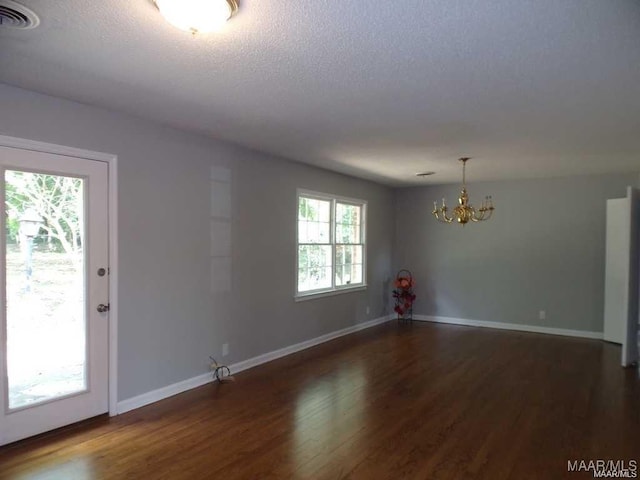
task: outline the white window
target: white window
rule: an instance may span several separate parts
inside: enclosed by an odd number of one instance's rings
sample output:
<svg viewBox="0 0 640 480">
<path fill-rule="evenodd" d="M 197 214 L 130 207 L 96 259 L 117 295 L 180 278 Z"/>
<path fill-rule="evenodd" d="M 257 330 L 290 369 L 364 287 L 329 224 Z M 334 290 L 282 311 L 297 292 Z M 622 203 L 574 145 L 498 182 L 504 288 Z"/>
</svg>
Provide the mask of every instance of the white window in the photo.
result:
<svg viewBox="0 0 640 480">
<path fill-rule="evenodd" d="M 297 262 L 296 296 L 301 297 L 316 294 L 366 287 L 365 257 L 366 259 L 365 241 L 366 201 L 342 198 L 314 192 L 298 191 Z"/>
</svg>

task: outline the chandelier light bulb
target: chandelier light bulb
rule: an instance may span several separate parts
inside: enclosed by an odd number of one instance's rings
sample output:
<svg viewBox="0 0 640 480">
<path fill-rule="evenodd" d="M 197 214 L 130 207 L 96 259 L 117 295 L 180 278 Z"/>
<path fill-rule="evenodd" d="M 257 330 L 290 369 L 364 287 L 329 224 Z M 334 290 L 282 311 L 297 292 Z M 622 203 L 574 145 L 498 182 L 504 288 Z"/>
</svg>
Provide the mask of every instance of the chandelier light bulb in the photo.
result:
<svg viewBox="0 0 640 480">
<path fill-rule="evenodd" d="M 168 22 L 179 29 L 194 33 L 206 33 L 220 30 L 238 8 L 236 0 L 155 0 L 156 5 L 163 16 Z"/>
</svg>

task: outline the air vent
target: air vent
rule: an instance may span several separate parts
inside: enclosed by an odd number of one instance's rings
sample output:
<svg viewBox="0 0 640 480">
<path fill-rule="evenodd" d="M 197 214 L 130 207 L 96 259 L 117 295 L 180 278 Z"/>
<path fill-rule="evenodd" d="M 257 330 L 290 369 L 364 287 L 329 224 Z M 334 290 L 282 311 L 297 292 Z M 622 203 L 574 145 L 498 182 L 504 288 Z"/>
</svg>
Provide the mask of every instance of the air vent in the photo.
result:
<svg viewBox="0 0 640 480">
<path fill-rule="evenodd" d="M 10 0 L 0 0 L 0 27 L 5 27 L 17 29 L 31 29 L 36 27 L 40 22 L 39 18 L 34 12 L 22 5 Z"/>
</svg>

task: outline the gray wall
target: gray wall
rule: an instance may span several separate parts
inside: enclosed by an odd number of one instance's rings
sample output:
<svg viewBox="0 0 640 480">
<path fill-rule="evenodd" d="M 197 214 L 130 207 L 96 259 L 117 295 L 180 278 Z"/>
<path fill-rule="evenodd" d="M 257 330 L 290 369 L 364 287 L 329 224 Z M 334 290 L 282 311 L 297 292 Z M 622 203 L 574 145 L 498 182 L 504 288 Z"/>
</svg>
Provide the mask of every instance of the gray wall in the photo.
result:
<svg viewBox="0 0 640 480">
<path fill-rule="evenodd" d="M 119 354 L 119 399 L 122 400 L 208 372 L 208 354 L 220 355 L 222 343 L 229 343 L 230 353 L 225 362 L 232 363 L 325 334 L 384 314 L 387 294 L 383 286 L 390 276 L 394 228 L 394 196 L 390 188 L 279 159 L 135 118 L 0 84 L 0 134 L 114 154 L 118 156 L 119 239 L 119 277 Z M 368 200 L 368 290 L 294 303 L 296 191 L 298 187 Z M 210 264 L 210 169 L 213 164 L 231 169 L 232 203 L 231 294 L 212 294 Z"/>
<path fill-rule="evenodd" d="M 446 197 L 449 206 L 455 205 L 460 187 L 456 185 L 402 189 L 397 191 L 397 245 L 394 261 L 397 268 L 410 268 L 416 279 L 417 301 L 413 312 L 419 314 L 600 332 L 603 328 L 605 227 L 606 199 L 626 196 L 626 186 L 635 183 L 636 173 L 627 175 L 587 176 L 534 180 L 470 184 L 468 188 L 472 203 L 477 203 L 487 194 L 493 194 L 496 210 L 493 218 L 487 222 L 465 226 L 440 224 L 432 217 L 433 201 Z M 539 310 L 546 310 L 546 320 L 539 320 Z"/>
</svg>

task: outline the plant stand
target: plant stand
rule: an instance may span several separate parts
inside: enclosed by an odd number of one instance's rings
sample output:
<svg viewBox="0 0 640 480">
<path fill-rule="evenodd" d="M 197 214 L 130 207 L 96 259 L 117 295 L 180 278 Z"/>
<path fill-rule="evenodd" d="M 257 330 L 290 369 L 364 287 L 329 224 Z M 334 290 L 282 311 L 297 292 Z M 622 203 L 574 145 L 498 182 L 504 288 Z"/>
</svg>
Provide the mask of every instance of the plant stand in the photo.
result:
<svg viewBox="0 0 640 480">
<path fill-rule="evenodd" d="M 413 292 L 413 280 L 411 272 L 409 270 L 403 269 L 397 273 L 395 281 L 395 288 L 393 291 L 393 296 L 395 300 L 395 304 L 394 311 L 396 312 L 398 321 L 412 322 L 413 304 L 415 300 L 416 296 Z"/>
</svg>

